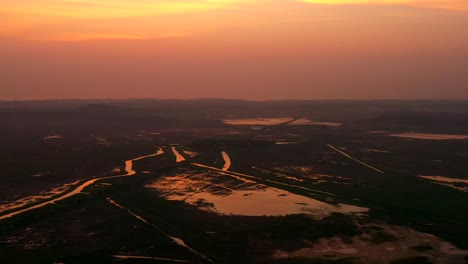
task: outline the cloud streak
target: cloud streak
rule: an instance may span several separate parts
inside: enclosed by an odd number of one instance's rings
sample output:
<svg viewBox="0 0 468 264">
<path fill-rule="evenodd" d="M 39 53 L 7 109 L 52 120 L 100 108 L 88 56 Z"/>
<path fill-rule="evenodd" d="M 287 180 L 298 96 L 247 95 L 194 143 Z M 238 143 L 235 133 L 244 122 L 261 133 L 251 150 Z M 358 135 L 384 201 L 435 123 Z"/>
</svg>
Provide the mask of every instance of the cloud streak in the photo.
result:
<svg viewBox="0 0 468 264">
<path fill-rule="evenodd" d="M 448 9 L 461 10 L 468 11 L 468 1 L 462 0 L 298 0 L 299 2 L 303 2 L 312 4 L 335 5 L 391 5 L 408 5 L 416 7 L 429 8 L 439 8 Z"/>
<path fill-rule="evenodd" d="M 12 1 L 0 0 L 0 36 L 12 36 L 30 40 L 71 41 L 80 41 L 94 39 L 123 39 L 134 40 L 184 37 L 212 31 L 239 28 L 253 28 L 269 27 L 266 32 L 296 20 L 309 21 L 312 27 L 320 20 L 323 25 L 325 20 L 337 20 L 345 18 L 359 18 L 364 10 L 364 6 L 390 10 L 397 6 L 409 6 L 418 8 L 402 14 L 406 16 L 410 12 L 414 13 L 429 8 L 436 8 L 466 10 L 468 1 L 460 0 L 324 0 L 174 0 L 39 0 L 18 0 Z M 354 15 L 340 13 L 342 7 L 351 5 Z"/>
<path fill-rule="evenodd" d="M 241 2 L 241 0 L 203 0 L 183 1 L 179 0 L 171 1 L 139 0 L 135 1 L 123 0 L 104 0 L 100 1 L 90 0 L 77 1 L 73 0 L 20 0 L 16 1 L 10 1 L 1 5 L 0 12 L 5 12 L 19 14 L 27 14 L 73 18 L 92 19 L 118 18 L 121 17 L 134 17 L 164 15 L 183 14 L 197 12 L 203 12 L 223 8 L 236 3 Z"/>
<path fill-rule="evenodd" d="M 80 41 L 94 39 L 123 39 L 134 40 L 184 37 L 193 33 L 194 23 L 183 17 L 188 15 L 205 14 L 209 16 L 216 16 L 216 10 L 225 10 L 234 9 L 237 4 L 246 3 L 246 0 L 132 0 L 27 0 L 6 1 L 0 0 L 0 21 L 3 25 L 0 29 L 0 36 L 12 36 L 32 40 L 69 41 Z M 208 29 L 213 25 L 205 24 L 203 28 Z"/>
</svg>

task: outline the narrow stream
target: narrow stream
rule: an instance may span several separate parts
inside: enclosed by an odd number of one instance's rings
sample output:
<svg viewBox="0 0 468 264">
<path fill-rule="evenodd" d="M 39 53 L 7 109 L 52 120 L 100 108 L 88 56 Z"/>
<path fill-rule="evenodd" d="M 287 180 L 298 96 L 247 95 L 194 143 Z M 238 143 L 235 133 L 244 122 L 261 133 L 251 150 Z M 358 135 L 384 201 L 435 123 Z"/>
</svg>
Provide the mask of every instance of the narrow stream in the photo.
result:
<svg viewBox="0 0 468 264">
<path fill-rule="evenodd" d="M 228 154 L 226 153 L 228 152 L 222 151 L 222 156 L 225 162 L 225 163 L 222 169 L 224 171 L 228 171 L 231 165 L 231 160 Z"/>
<path fill-rule="evenodd" d="M 171 147 L 172 151 L 176 158 L 176 162 L 182 162 L 186 160 L 178 151 L 176 148 L 177 147 Z"/>
<path fill-rule="evenodd" d="M 110 176 L 101 177 L 92 179 L 85 182 L 80 185 L 73 190 L 61 196 L 54 199 L 43 202 L 20 210 L 14 211 L 8 214 L 0 216 L 0 220 L 8 218 L 39 208 L 43 207 L 47 205 L 56 203 L 57 202 L 68 198 L 80 193 L 87 187 L 93 184 L 98 181 L 106 179 L 118 178 L 123 177 L 132 176 L 136 174 L 136 172 L 133 168 L 133 162 L 143 159 L 163 154 L 164 152 L 161 147 L 156 153 L 139 157 L 125 161 L 125 174 Z"/>
<path fill-rule="evenodd" d="M 145 219 L 139 215 L 138 215 L 133 212 L 110 198 L 107 198 L 108 202 L 115 206 L 128 212 L 128 213 L 144 223 L 149 225 L 156 229 L 171 240 L 172 241 L 178 245 L 185 248 L 191 252 L 197 255 L 203 259 L 211 263 L 215 263 L 213 261 L 206 256 L 194 249 L 187 245 L 184 240 L 181 239 L 177 237 L 169 235 L 168 233 L 159 227 L 149 222 Z"/>
</svg>

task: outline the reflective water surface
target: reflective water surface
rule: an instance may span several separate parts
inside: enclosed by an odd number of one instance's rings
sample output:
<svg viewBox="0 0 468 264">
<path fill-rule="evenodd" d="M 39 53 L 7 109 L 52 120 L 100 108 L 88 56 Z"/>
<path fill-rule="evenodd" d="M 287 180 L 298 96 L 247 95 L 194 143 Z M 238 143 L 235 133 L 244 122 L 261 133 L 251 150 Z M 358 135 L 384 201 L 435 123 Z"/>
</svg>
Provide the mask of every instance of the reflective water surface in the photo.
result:
<svg viewBox="0 0 468 264">
<path fill-rule="evenodd" d="M 163 196 L 169 200 L 183 201 L 190 204 L 198 206 L 202 209 L 222 214 L 231 215 L 262 216 L 273 216 L 293 214 L 307 214 L 312 216 L 317 219 L 321 219 L 329 215 L 334 212 L 343 213 L 364 213 L 369 210 L 366 208 L 344 204 L 331 204 L 311 198 L 295 194 L 287 191 L 269 187 L 251 182 L 246 182 L 241 179 L 232 177 L 216 172 L 209 172 L 199 173 L 187 172 L 189 173 L 166 177 L 159 179 L 147 186 L 156 190 Z"/>
<path fill-rule="evenodd" d="M 390 136 L 395 137 L 407 138 L 414 139 L 418 139 L 437 140 L 459 140 L 468 139 L 468 135 L 464 135 L 446 134 L 440 134 L 420 133 L 399 133 L 397 134 L 390 134 Z"/>
</svg>

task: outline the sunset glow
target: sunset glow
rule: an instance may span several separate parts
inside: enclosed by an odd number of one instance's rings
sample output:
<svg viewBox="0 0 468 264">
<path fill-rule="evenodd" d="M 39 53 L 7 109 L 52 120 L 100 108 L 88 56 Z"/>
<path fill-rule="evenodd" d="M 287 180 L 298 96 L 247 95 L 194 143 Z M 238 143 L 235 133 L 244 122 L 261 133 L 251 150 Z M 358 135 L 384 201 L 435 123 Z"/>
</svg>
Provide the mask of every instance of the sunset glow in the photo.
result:
<svg viewBox="0 0 468 264">
<path fill-rule="evenodd" d="M 93 39 L 139 39 L 158 38 L 166 36 L 185 36 L 187 31 L 204 31 L 223 26 L 240 26 L 241 19 L 259 19 L 248 26 L 253 27 L 268 23 L 279 23 L 299 19 L 307 19 L 314 20 L 323 15 L 313 12 L 305 18 L 303 12 L 297 12 L 299 7 L 305 9 L 310 8 L 299 4 L 343 6 L 355 5 L 354 9 L 360 9 L 359 5 L 382 6 L 406 6 L 412 9 L 410 13 L 424 13 L 424 11 L 413 9 L 436 8 L 449 8 L 463 11 L 467 9 L 468 1 L 452 0 L 437 1 L 405 0 L 300 0 L 272 1 L 266 0 L 248 1 L 242 0 L 170 1 L 140 0 L 136 1 L 122 0 L 106 0 L 102 1 L 86 0 L 30 0 L 8 1 L 3 0 L 0 6 L 0 13 L 6 23 L 0 29 L 0 34 L 6 36 L 15 36 L 27 39 L 41 40 L 56 40 L 75 41 Z M 325 10 L 326 19 L 341 20 L 349 17 L 336 17 L 335 13 L 340 11 L 339 8 Z M 201 23 L 183 16 L 198 15 L 203 17 Z M 252 10 L 260 11 L 253 18 Z M 164 23 L 164 29 L 157 26 Z M 222 14 L 227 14 L 229 17 L 223 18 Z M 280 10 L 284 10 L 284 14 L 279 14 Z M 186 29 L 181 33 L 180 27 Z M 180 33 L 173 34 L 174 30 Z"/>
<path fill-rule="evenodd" d="M 109 96 L 114 97 L 246 97 L 259 99 L 274 98 L 332 98 L 445 97 L 456 98 L 468 95 L 464 90 L 468 81 L 464 72 L 468 59 L 468 1 L 460 0 L 259 0 L 254 1 L 238 0 L 134 0 L 18 0 L 14 1 L 0 0 L 0 55 L 4 58 L 0 63 L 2 69 L 0 98 L 87 97 Z M 356 92 L 351 96 L 342 92 L 343 86 L 353 86 Z M 136 82 L 140 85 L 133 90 L 137 93 L 130 96 L 127 88 Z M 111 95 L 104 86 L 112 86 L 115 90 Z M 295 94 L 282 90 L 284 86 L 290 87 Z M 41 95 L 30 92 L 41 88 Z M 442 85 L 447 91 L 435 90 Z M 249 84 L 256 87 L 252 93 Z"/>
<path fill-rule="evenodd" d="M 300 0 L 307 3 L 317 4 L 336 5 L 364 4 L 373 5 L 373 4 L 380 5 L 408 5 L 418 7 L 444 8 L 464 10 L 468 10 L 468 2 L 463 0 Z"/>
<path fill-rule="evenodd" d="M 96 1 L 90 0 L 86 1 L 62 0 L 41 0 L 37 1 L 31 0 L 21 0 L 3 4 L 2 11 L 9 13 L 38 15 L 75 18 L 107 18 L 126 17 L 145 16 L 160 15 L 181 14 L 212 10 L 221 8 L 240 1 L 232 0 L 217 0 L 195 1 L 151 1 L 139 0 L 135 1 L 121 0 L 110 0 Z"/>
</svg>

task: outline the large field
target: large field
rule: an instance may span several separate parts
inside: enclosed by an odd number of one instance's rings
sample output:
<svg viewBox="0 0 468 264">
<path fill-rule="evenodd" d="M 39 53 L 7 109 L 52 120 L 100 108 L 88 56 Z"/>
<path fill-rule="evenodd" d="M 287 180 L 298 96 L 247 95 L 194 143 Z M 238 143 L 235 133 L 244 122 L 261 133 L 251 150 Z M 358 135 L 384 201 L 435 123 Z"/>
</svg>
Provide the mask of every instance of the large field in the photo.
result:
<svg viewBox="0 0 468 264">
<path fill-rule="evenodd" d="M 255 102 L 236 100 L 99 100 L 89 101 L 56 101 L 0 102 L 0 144 L 2 148 L 0 167 L 0 263 L 288 263 L 468 263 L 468 121 L 468 101 L 283 101 Z"/>
</svg>

